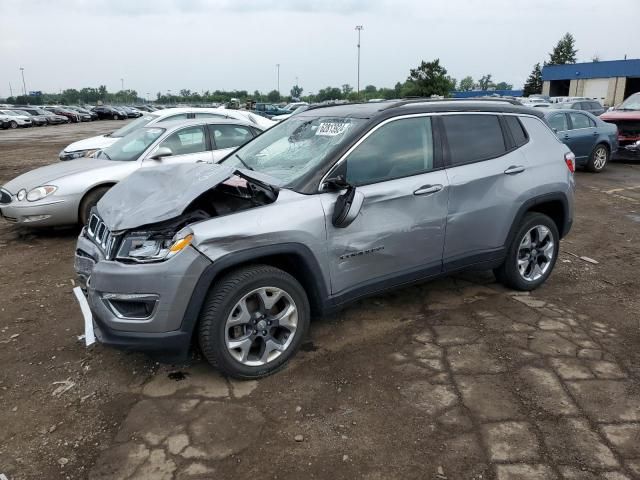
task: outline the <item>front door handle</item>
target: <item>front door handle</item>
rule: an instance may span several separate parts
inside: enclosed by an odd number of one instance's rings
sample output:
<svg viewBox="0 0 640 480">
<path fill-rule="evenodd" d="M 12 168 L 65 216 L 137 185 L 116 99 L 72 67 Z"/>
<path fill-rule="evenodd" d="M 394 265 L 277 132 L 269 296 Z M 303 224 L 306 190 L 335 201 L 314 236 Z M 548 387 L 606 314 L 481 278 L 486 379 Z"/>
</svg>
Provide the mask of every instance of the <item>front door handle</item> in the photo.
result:
<svg viewBox="0 0 640 480">
<path fill-rule="evenodd" d="M 438 184 L 435 185 L 424 185 L 421 187 L 414 191 L 414 195 L 422 195 L 435 193 L 441 191 L 444 185 Z"/>
<path fill-rule="evenodd" d="M 504 171 L 504 175 L 505 174 L 511 175 L 521 173 L 525 171 L 525 167 L 523 166 L 510 166 Z"/>
</svg>

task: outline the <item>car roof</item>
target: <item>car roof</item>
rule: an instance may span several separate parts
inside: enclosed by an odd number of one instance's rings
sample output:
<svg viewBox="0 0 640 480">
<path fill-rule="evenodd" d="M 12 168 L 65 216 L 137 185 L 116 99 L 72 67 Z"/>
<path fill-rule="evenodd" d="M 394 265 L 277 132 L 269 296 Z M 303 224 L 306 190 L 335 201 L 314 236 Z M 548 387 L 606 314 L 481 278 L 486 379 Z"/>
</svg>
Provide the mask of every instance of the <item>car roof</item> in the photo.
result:
<svg viewBox="0 0 640 480">
<path fill-rule="evenodd" d="M 257 128 L 256 126 L 250 122 L 231 118 L 230 119 L 224 118 L 203 118 L 199 119 L 187 119 L 167 121 L 156 123 L 141 128 L 164 128 L 168 131 L 172 131 L 182 127 L 203 125 L 220 124 L 225 124 L 238 125 Z"/>
<path fill-rule="evenodd" d="M 572 109 L 566 108 L 562 108 L 564 109 L 549 109 L 544 111 L 545 117 L 547 117 L 551 115 L 551 114 L 562 113 L 580 113 L 585 114 L 593 118 L 599 118 L 587 111 L 583 110 Z"/>
<path fill-rule="evenodd" d="M 444 99 L 440 100 L 426 99 L 417 99 L 371 103 L 357 103 L 313 106 L 296 116 L 302 117 L 323 116 L 348 117 L 370 119 L 380 116 L 395 116 L 414 113 L 461 112 L 511 113 L 533 115 L 541 118 L 543 114 L 538 110 L 524 106 L 514 100 L 491 98 L 493 99 L 476 99 L 470 100 Z"/>
</svg>

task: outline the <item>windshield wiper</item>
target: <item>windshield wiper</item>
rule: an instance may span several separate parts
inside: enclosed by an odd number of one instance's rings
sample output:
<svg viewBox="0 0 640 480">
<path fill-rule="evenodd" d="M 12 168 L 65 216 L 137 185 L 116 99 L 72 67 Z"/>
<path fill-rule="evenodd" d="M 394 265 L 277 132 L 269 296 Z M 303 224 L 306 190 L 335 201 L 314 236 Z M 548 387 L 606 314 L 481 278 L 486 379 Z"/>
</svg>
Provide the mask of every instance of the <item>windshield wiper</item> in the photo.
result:
<svg viewBox="0 0 640 480">
<path fill-rule="evenodd" d="M 99 154 L 100 156 L 104 155 L 108 160 L 112 160 L 111 159 L 107 153 L 105 152 L 103 151 L 105 150 L 100 150 Z"/>
<path fill-rule="evenodd" d="M 245 168 L 249 170 L 254 171 L 254 168 L 253 168 L 246 163 L 238 154 L 234 154 L 236 158 L 240 161 Z"/>
</svg>

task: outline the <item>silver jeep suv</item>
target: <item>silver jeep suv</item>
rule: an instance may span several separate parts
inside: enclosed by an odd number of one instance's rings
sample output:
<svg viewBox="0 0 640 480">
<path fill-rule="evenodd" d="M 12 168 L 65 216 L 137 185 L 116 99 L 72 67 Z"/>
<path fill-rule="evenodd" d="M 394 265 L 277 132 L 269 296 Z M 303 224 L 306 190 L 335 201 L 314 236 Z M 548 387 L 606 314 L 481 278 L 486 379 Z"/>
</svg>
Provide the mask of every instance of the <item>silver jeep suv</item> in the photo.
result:
<svg viewBox="0 0 640 480">
<path fill-rule="evenodd" d="M 162 354 L 168 360 L 184 359 L 192 344 L 197 344 L 208 361 L 230 376 L 247 379 L 264 376 L 280 369 L 302 344 L 312 316 L 326 314 L 362 297 L 466 269 L 493 269 L 498 280 L 517 290 L 533 290 L 550 276 L 558 255 L 560 239 L 569 232 L 573 220 L 574 156 L 556 137 L 537 110 L 499 101 L 431 101 L 419 100 L 310 108 L 263 133 L 217 164 L 170 165 L 138 171 L 111 189 L 100 201 L 78 239 L 75 268 L 85 288 L 86 298 L 78 294 L 88 327 L 105 344 Z"/>
</svg>

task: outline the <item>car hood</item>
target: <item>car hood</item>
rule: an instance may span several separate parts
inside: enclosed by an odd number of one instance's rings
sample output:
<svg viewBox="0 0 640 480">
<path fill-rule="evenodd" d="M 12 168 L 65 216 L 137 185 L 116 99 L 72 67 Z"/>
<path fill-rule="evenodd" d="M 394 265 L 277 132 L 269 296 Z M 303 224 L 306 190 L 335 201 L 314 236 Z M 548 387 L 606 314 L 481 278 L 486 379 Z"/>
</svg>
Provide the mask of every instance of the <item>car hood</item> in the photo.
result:
<svg viewBox="0 0 640 480">
<path fill-rule="evenodd" d="M 72 152 L 85 150 L 102 149 L 107 147 L 111 145 L 120 139 L 117 137 L 110 137 L 103 135 L 101 135 L 81 140 L 73 143 L 64 148 L 64 152 Z"/>
<path fill-rule="evenodd" d="M 113 167 L 115 162 L 107 160 L 99 160 L 91 158 L 83 158 L 69 161 L 56 163 L 32 170 L 19 176 L 5 184 L 4 188 L 11 193 L 15 194 L 20 190 L 24 188 L 28 191 L 36 187 L 49 184 L 54 184 L 57 179 L 74 174 L 107 167 Z"/>
<path fill-rule="evenodd" d="M 100 200 L 97 205 L 98 213 L 106 225 L 112 232 L 126 230 L 160 222 L 177 217 L 198 197 L 208 190 L 215 187 L 235 174 L 256 180 L 264 184 L 276 187 L 280 186 L 278 180 L 259 173 L 220 164 L 196 163 L 194 164 L 170 164 L 136 171 L 110 189 Z"/>
<path fill-rule="evenodd" d="M 640 110 L 633 111 L 617 110 L 613 110 L 604 113 L 598 117 L 604 121 L 630 120 L 640 120 Z"/>
</svg>

